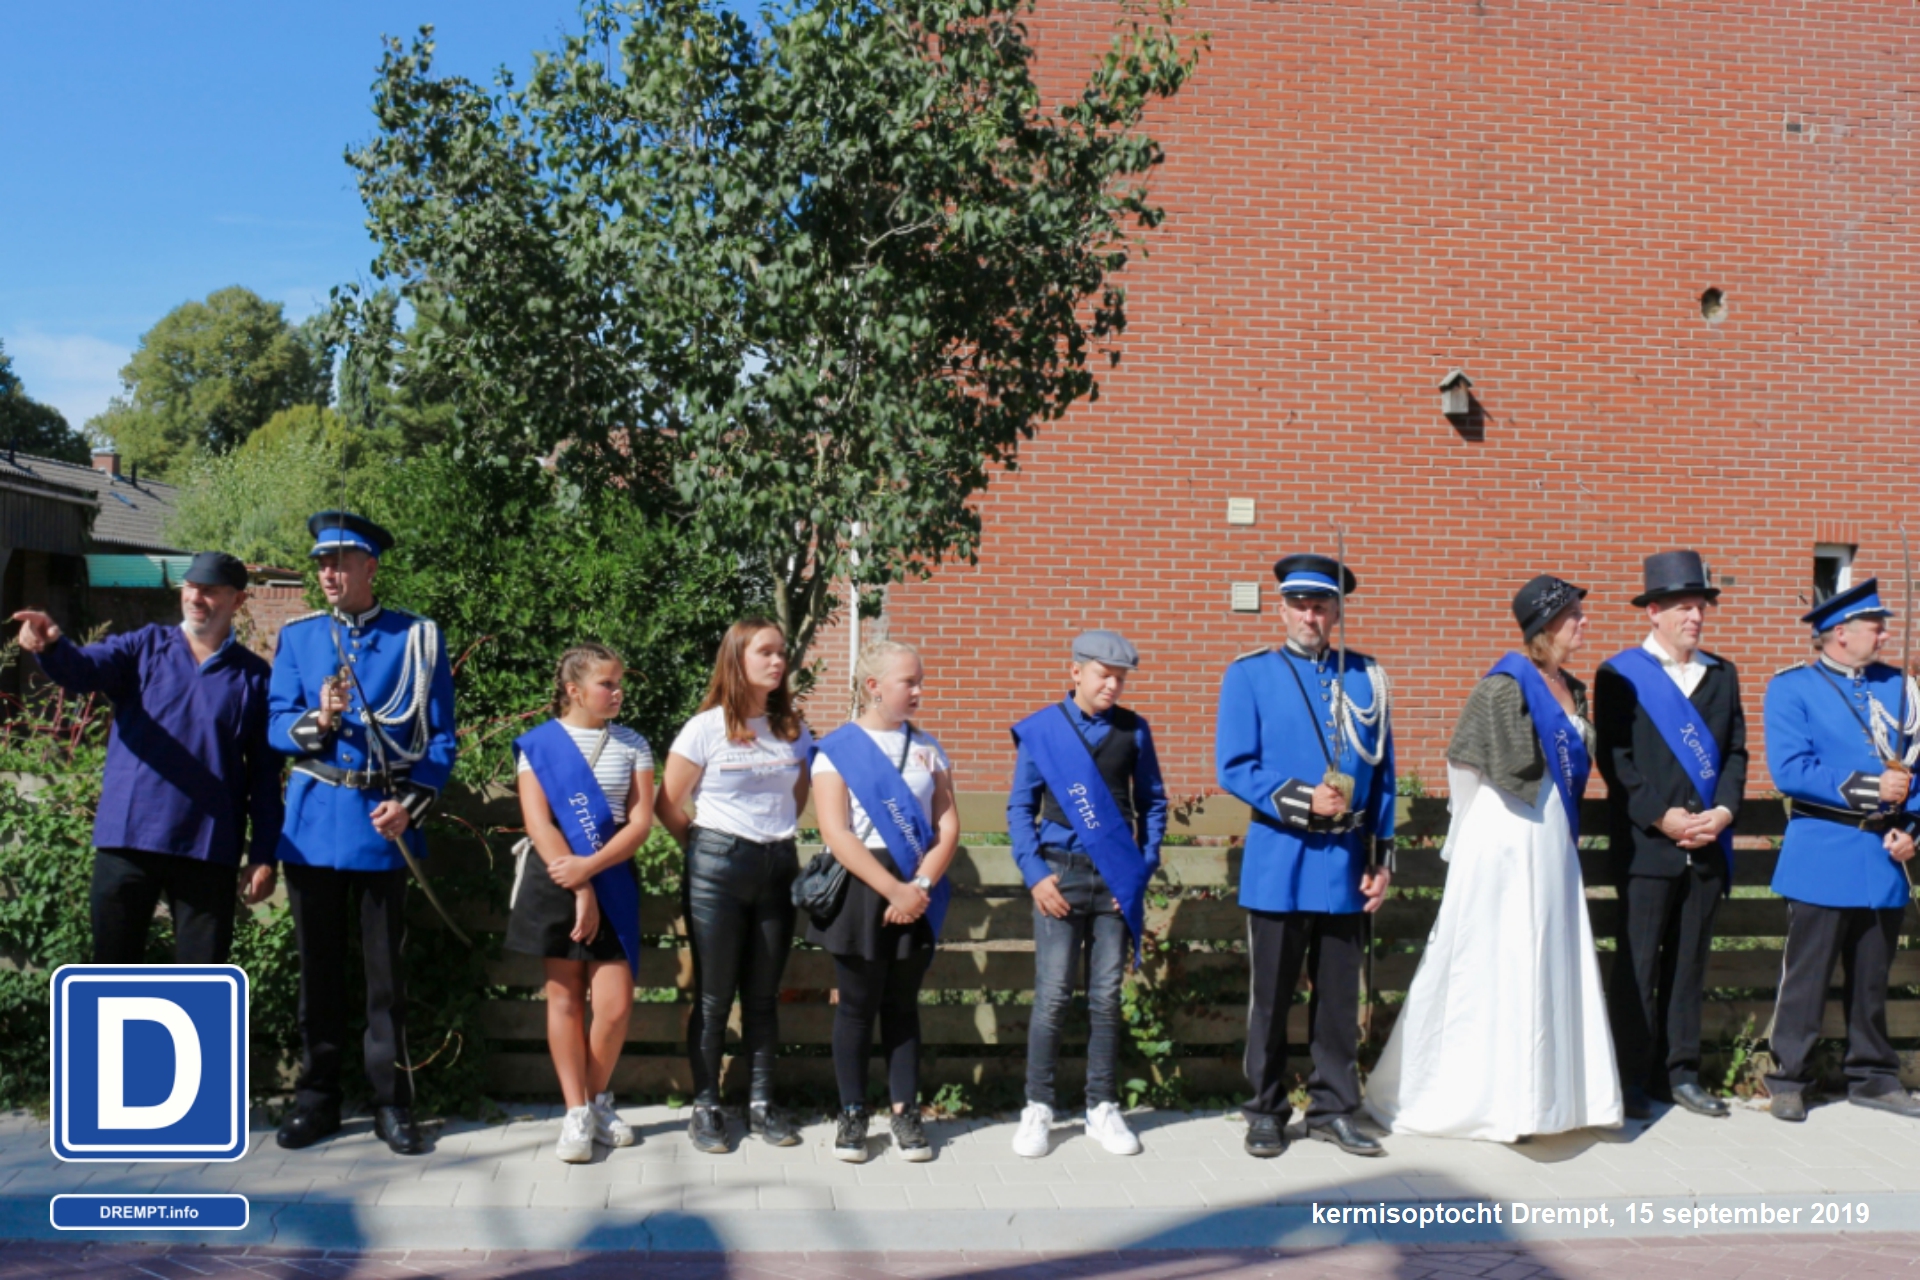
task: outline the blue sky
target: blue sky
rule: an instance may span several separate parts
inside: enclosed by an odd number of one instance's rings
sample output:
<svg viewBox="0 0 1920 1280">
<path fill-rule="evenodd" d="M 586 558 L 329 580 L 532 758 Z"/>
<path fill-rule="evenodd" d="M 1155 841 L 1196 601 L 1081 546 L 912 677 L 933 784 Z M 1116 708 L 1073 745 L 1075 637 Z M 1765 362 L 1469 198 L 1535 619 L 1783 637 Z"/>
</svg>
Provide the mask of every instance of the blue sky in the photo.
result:
<svg viewBox="0 0 1920 1280">
<path fill-rule="evenodd" d="M 578 0 L 331 0 L 324 4 L 190 0 L 170 4 L 74 2 L 10 4 L 0 26 L 7 73 L 0 78 L 0 337 L 30 395 L 59 407 L 76 429 L 104 407 L 139 336 L 176 305 L 234 283 L 284 304 L 296 321 L 319 308 L 335 283 L 365 277 L 373 252 L 342 150 L 371 135 L 370 93 L 383 33 L 407 37 L 424 22 L 436 26 L 439 69 L 489 83 L 500 64 L 524 74 L 533 51 L 578 28 Z"/>
</svg>

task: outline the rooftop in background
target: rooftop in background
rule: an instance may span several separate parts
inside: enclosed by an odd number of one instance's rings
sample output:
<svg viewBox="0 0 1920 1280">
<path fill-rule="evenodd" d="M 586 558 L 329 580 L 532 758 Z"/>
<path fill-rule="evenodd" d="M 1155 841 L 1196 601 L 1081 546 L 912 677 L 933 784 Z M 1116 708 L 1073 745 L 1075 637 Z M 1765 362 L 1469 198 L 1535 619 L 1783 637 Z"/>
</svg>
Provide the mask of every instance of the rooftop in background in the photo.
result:
<svg viewBox="0 0 1920 1280">
<path fill-rule="evenodd" d="M 100 505 L 91 530 L 90 549 L 105 551 L 120 549 L 143 552 L 183 552 L 167 540 L 165 526 L 178 494 L 177 486 L 121 474 L 119 454 L 96 450 L 91 467 L 9 451 L 0 455 L 0 479 L 37 482 L 92 494 Z"/>
</svg>

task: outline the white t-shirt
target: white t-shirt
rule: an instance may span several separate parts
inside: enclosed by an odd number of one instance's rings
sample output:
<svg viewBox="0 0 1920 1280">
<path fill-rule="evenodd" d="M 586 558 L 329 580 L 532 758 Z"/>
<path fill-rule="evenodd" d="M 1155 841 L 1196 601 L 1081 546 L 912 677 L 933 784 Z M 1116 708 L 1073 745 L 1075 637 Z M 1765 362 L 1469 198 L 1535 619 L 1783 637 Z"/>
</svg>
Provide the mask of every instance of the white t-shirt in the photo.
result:
<svg viewBox="0 0 1920 1280">
<path fill-rule="evenodd" d="M 682 729 L 669 750 L 704 770 L 692 796 L 698 826 L 757 842 L 791 839 L 796 834 L 798 814 L 793 792 L 812 751 L 813 737 L 804 724 L 796 741 L 786 742 L 773 735 L 764 715 L 747 722 L 755 738 L 747 742 L 728 740 L 723 707 L 714 707 L 695 715 Z"/>
<path fill-rule="evenodd" d="M 950 771 L 951 764 L 937 740 L 915 727 L 902 775 L 927 820 L 932 821 L 931 807 L 936 775 Z M 878 849 L 886 847 L 884 838 L 876 832 L 872 822 L 857 798 L 849 793 L 851 826 L 854 835 L 869 848 Z M 860 725 L 891 764 L 899 762 L 904 742 L 905 730 L 876 731 Z M 827 752 L 821 751 L 815 754 L 812 769 L 814 774 L 839 774 Z"/>
<path fill-rule="evenodd" d="M 655 766 L 650 746 L 641 734 L 626 726 L 614 724 L 609 726 L 609 737 L 594 769 L 595 776 L 604 791 L 616 823 L 626 822 L 628 800 L 634 774 L 653 770 Z M 590 758 L 602 731 L 561 723 L 584 756 Z M 518 754 L 518 772 L 531 772 L 531 764 L 522 752 Z"/>
</svg>

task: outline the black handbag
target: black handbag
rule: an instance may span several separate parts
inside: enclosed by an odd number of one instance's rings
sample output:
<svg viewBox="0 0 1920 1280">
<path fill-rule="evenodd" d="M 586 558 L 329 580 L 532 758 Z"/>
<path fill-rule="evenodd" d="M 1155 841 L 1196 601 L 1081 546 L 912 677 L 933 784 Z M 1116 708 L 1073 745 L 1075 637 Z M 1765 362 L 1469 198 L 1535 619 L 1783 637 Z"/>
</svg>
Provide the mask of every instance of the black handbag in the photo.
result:
<svg viewBox="0 0 1920 1280">
<path fill-rule="evenodd" d="M 848 871 L 829 850 L 824 850 L 811 858 L 792 885 L 791 899 L 795 907 L 806 912 L 819 928 L 826 929 L 842 908 L 847 894 Z M 912 742 L 913 728 L 910 721 L 905 723 L 903 749 L 896 768 L 903 771 Z"/>
</svg>

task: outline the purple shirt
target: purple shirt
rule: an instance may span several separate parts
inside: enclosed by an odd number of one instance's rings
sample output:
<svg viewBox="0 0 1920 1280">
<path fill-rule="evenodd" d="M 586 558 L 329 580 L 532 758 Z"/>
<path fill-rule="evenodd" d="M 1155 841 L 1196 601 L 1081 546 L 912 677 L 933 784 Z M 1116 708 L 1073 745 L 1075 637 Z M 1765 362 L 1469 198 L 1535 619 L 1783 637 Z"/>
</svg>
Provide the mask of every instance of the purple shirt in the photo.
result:
<svg viewBox="0 0 1920 1280">
<path fill-rule="evenodd" d="M 71 693 L 105 695 L 115 706 L 93 839 L 96 848 L 125 848 L 238 866 L 250 820 L 249 864 L 274 863 L 283 815 L 280 757 L 267 742 L 269 664 L 233 640 L 201 664 L 180 627 L 155 624 L 83 647 L 63 637 L 38 657 L 47 676 Z"/>
</svg>

